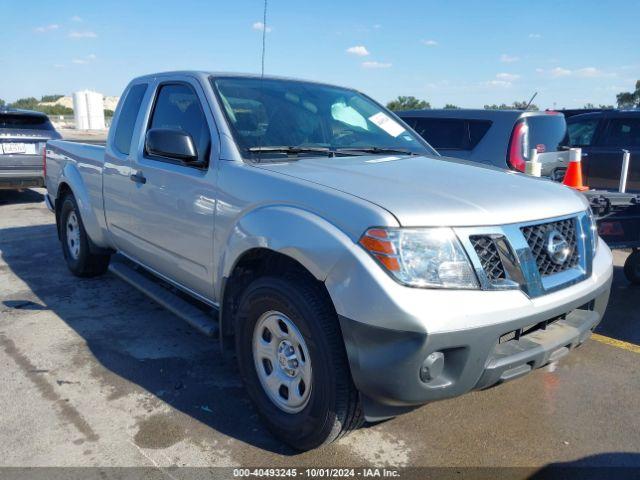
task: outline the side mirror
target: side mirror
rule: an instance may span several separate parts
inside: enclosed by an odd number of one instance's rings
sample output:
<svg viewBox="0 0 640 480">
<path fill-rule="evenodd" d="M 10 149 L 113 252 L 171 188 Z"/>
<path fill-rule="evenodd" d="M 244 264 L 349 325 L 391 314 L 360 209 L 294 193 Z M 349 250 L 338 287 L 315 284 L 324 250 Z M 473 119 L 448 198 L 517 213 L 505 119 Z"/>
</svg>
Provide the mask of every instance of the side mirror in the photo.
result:
<svg viewBox="0 0 640 480">
<path fill-rule="evenodd" d="M 147 132 L 145 140 L 145 148 L 148 154 L 179 160 L 188 163 L 194 163 L 198 162 L 198 154 L 192 138 L 188 133 L 180 129 L 154 128 Z"/>
</svg>

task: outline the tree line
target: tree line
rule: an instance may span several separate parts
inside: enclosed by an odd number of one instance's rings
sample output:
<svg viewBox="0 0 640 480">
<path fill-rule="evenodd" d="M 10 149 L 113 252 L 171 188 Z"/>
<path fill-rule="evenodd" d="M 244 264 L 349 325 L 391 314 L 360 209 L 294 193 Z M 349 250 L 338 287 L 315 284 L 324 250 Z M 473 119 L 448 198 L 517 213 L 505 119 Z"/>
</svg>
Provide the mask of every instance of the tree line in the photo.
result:
<svg viewBox="0 0 640 480">
<path fill-rule="evenodd" d="M 411 96 L 399 96 L 395 99 L 387 103 L 387 108 L 393 111 L 432 109 L 428 101 Z M 616 95 L 617 107 L 621 109 L 630 108 L 640 108 L 640 79 L 635 83 L 635 91 L 631 92 L 622 92 Z M 484 105 L 484 109 L 494 109 L 498 110 L 513 109 L 522 110 L 527 108 L 528 101 L 515 101 L 509 105 L 504 103 L 500 104 L 490 104 Z M 601 104 L 597 106 L 591 103 L 588 103 L 583 106 L 584 109 L 613 109 L 614 105 L 605 105 Z M 458 109 L 459 107 L 453 104 L 446 104 L 443 109 Z M 534 104 L 528 105 L 528 110 L 538 111 L 539 107 Z"/>
<path fill-rule="evenodd" d="M 41 105 L 41 103 L 53 103 L 63 97 L 63 95 L 43 95 L 40 100 L 39 100 L 34 97 L 28 97 L 19 99 L 14 102 L 8 104 L 2 99 L 0 99 L 0 107 L 37 111 L 50 115 L 73 115 L 73 109 L 62 105 Z M 113 110 L 105 109 L 105 116 L 109 117 L 114 115 Z"/>
</svg>

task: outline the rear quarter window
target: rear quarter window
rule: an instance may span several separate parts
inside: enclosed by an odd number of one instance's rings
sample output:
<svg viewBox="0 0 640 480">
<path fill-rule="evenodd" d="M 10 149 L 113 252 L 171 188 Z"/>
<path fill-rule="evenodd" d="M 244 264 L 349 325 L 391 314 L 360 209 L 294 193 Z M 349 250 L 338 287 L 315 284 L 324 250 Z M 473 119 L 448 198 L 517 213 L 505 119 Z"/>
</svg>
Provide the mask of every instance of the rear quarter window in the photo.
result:
<svg viewBox="0 0 640 480">
<path fill-rule="evenodd" d="M 436 149 L 471 150 L 480 142 L 491 126 L 492 121 L 478 120 L 434 118 L 406 118 L 405 120 L 429 143 Z"/>
<path fill-rule="evenodd" d="M 0 113 L 0 128 L 9 129 L 38 130 L 53 130 L 53 127 L 47 117 L 42 115 L 17 114 L 11 113 Z"/>
<path fill-rule="evenodd" d="M 139 112 L 140 106 L 148 85 L 146 83 L 133 85 L 127 94 L 119 116 L 114 136 L 114 145 L 116 150 L 125 155 L 129 155 L 134 126 Z"/>
</svg>

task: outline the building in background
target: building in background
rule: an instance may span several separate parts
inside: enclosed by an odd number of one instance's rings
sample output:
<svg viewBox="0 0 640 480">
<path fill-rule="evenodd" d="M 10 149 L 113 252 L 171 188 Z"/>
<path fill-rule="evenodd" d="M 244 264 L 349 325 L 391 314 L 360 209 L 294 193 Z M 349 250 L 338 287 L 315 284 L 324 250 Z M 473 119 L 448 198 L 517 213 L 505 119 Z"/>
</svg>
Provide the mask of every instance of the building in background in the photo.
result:
<svg viewBox="0 0 640 480">
<path fill-rule="evenodd" d="M 107 127 L 105 126 L 104 103 L 104 96 L 100 93 L 88 90 L 74 92 L 72 96 L 73 100 L 73 105 L 75 125 L 77 130 L 103 130 Z"/>
</svg>

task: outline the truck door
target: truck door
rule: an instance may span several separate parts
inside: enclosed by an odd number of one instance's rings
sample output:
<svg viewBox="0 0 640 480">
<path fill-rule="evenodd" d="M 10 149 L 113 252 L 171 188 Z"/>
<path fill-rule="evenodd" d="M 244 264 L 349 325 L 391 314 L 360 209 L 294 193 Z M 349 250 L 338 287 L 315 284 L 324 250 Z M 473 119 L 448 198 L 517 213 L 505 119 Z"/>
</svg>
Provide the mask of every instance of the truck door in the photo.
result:
<svg viewBox="0 0 640 480">
<path fill-rule="evenodd" d="M 132 148 L 132 137 L 136 126 L 142 119 L 140 112 L 142 101 L 148 88 L 148 83 L 133 84 L 127 91 L 123 99 L 123 103 L 116 117 L 114 127 L 110 133 L 105 152 L 105 158 L 103 180 L 103 195 L 105 211 L 105 216 L 109 232 L 115 245 L 119 248 L 123 248 L 123 243 L 130 227 L 130 213 L 129 209 L 131 184 L 129 180 L 130 172 L 130 156 Z"/>
<path fill-rule="evenodd" d="M 140 143 L 135 157 L 132 161 L 132 170 L 130 178 L 131 198 L 129 207 L 131 218 L 130 230 L 134 241 L 128 242 L 127 251 L 134 259 L 172 281 L 208 299 L 213 299 L 213 237 L 216 194 L 215 185 L 216 169 L 212 135 L 215 129 L 211 114 L 203 107 L 207 105 L 204 94 L 198 82 L 186 76 L 183 80 L 159 83 L 156 87 L 149 119 L 143 128 Z M 199 166 L 188 165 L 178 160 L 151 155 L 146 151 L 143 140 L 149 130 L 157 128 L 181 129 L 192 136 L 200 162 Z"/>
<path fill-rule="evenodd" d="M 622 117 L 616 116 L 608 120 L 600 140 L 589 154 L 589 186 L 616 191 L 619 187 L 619 183 L 622 172 L 623 149 L 629 150 L 631 154 L 627 183 L 627 192 L 640 192 L 640 159 L 638 155 L 640 148 L 640 117 Z"/>
</svg>

